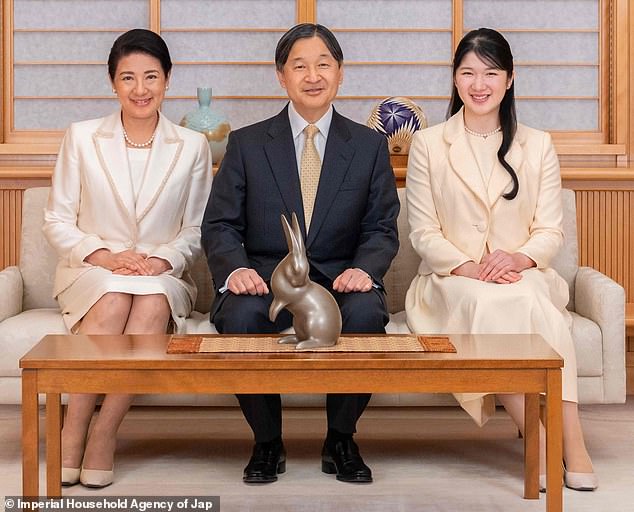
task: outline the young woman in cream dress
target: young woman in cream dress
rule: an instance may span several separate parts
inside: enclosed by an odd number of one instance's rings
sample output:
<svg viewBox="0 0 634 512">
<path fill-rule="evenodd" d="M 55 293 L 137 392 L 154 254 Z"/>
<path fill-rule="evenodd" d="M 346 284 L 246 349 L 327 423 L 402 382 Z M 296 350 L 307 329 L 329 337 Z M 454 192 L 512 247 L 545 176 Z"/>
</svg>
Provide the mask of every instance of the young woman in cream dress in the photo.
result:
<svg viewBox="0 0 634 512">
<path fill-rule="evenodd" d="M 565 482 L 571 488 L 589 490 L 597 488 L 597 481 L 584 441 L 577 408 L 577 367 L 570 327 L 567 284 L 549 265 L 563 241 L 561 187 L 558 160 L 549 134 L 517 123 L 515 113 L 513 60 L 509 45 L 502 35 L 492 29 L 479 29 L 468 33 L 457 47 L 453 64 L 454 87 L 449 111 L 451 116 L 446 122 L 416 133 L 410 150 L 407 177 L 407 201 L 411 243 L 422 259 L 419 270 L 407 293 L 406 310 L 409 327 L 416 333 L 537 333 L 543 336 L 566 361 L 563 371 L 563 407 Z M 463 408 L 482 425 L 494 410 L 494 395 L 463 394 L 456 396 Z M 497 395 L 521 430 L 524 424 L 523 395 Z M 545 436 L 541 430 L 540 487 L 545 489 Z"/>
</svg>

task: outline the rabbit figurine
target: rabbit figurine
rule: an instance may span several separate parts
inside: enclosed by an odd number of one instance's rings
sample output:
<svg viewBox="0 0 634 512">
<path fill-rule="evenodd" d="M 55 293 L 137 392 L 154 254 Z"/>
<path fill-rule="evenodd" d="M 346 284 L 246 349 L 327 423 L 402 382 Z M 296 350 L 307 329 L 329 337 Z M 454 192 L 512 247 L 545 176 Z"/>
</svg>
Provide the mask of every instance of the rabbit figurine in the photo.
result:
<svg viewBox="0 0 634 512">
<path fill-rule="evenodd" d="M 298 350 L 332 346 L 337 343 L 342 327 L 341 314 L 337 303 L 329 291 L 309 279 L 309 265 L 302 235 L 295 212 L 293 212 L 290 226 L 285 216 L 281 215 L 282 225 L 290 252 L 280 262 L 273 272 L 270 283 L 274 298 L 269 310 L 269 318 L 273 322 L 283 308 L 287 308 L 293 316 L 293 326 L 296 334 L 279 338 L 278 343 L 295 343 Z"/>
</svg>

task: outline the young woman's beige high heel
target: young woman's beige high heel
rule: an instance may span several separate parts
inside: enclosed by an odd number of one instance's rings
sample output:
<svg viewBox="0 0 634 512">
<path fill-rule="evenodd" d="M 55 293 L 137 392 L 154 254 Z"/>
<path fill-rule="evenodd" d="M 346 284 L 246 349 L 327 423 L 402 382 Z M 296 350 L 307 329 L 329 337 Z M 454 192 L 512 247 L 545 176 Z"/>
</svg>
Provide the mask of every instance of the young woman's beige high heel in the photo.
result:
<svg viewBox="0 0 634 512">
<path fill-rule="evenodd" d="M 585 473 L 568 472 L 564 462 L 563 467 L 563 482 L 565 486 L 571 489 L 581 491 L 595 491 L 598 487 L 598 478 L 595 472 Z M 539 474 L 539 490 L 542 494 L 546 492 L 546 474 Z"/>
</svg>

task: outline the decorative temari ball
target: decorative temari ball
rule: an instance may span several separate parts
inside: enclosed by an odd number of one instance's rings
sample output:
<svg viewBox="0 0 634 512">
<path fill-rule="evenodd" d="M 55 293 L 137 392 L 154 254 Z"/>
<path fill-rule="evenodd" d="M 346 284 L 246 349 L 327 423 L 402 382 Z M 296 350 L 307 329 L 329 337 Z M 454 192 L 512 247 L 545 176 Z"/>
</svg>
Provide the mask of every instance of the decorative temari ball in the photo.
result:
<svg viewBox="0 0 634 512">
<path fill-rule="evenodd" d="M 408 154 L 411 141 L 414 132 L 427 127 L 427 123 L 426 118 L 421 108 L 408 98 L 400 97 L 390 97 L 381 101 L 372 111 L 367 123 L 369 127 L 383 134 L 387 137 L 389 152 L 396 154 Z"/>
</svg>

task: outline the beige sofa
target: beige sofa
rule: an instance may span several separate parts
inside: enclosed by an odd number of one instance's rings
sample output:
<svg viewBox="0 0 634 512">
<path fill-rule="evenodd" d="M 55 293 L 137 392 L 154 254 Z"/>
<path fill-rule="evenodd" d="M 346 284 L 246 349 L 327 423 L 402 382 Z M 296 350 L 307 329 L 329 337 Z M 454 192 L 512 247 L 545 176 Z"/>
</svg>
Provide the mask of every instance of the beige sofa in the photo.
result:
<svg viewBox="0 0 634 512">
<path fill-rule="evenodd" d="M 568 190 L 564 192 L 565 246 L 553 264 L 570 285 L 570 301 L 568 307 L 573 317 L 573 335 L 578 357 L 579 397 L 581 403 L 621 403 L 625 401 L 625 336 L 624 317 L 625 301 L 623 288 L 608 277 L 589 267 L 577 267 L 576 217 L 573 191 Z M 41 229 L 48 188 L 35 188 L 24 191 L 20 265 L 0 271 L 0 403 L 17 404 L 21 401 L 19 359 L 47 333 L 66 333 L 58 306 L 51 293 L 56 259 L 56 255 L 44 239 Z M 401 247 L 385 279 L 391 320 L 387 328 L 388 332 L 408 332 L 403 311 L 405 293 L 417 269 L 419 259 L 409 243 L 404 188 L 399 191 L 402 207 L 398 222 Z M 200 258 L 193 272 L 199 291 L 195 309 L 186 324 L 188 333 L 214 332 L 207 318 L 212 297 L 210 276 L 204 258 Z M 224 405 L 237 403 L 232 396 L 219 395 L 168 396 L 137 397 L 139 403 Z M 377 405 L 411 405 L 452 403 L 446 395 L 374 395 L 372 404 Z M 319 405 L 324 397 L 318 396 L 297 395 L 285 397 L 286 403 L 292 405 Z"/>
</svg>

